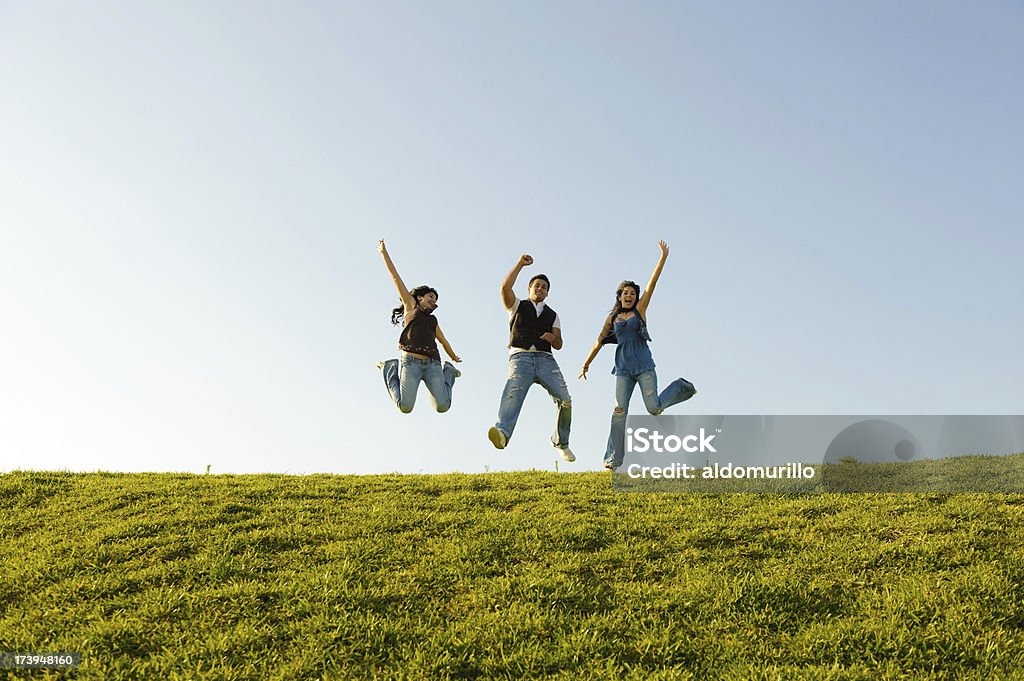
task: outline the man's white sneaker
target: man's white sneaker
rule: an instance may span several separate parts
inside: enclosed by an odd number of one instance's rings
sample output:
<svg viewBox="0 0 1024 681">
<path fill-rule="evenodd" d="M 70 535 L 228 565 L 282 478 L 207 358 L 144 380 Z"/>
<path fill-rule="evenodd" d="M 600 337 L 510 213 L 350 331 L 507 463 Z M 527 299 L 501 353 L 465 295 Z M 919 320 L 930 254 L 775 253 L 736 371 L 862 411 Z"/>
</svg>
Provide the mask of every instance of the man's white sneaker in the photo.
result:
<svg viewBox="0 0 1024 681">
<path fill-rule="evenodd" d="M 568 447 L 556 447 L 555 448 L 563 459 L 568 462 L 574 462 L 576 459 L 575 455 L 572 452 Z"/>
<path fill-rule="evenodd" d="M 488 432 L 488 438 L 495 448 L 499 449 L 504 449 L 508 441 L 508 437 L 499 429 L 495 426 L 490 428 Z"/>
</svg>

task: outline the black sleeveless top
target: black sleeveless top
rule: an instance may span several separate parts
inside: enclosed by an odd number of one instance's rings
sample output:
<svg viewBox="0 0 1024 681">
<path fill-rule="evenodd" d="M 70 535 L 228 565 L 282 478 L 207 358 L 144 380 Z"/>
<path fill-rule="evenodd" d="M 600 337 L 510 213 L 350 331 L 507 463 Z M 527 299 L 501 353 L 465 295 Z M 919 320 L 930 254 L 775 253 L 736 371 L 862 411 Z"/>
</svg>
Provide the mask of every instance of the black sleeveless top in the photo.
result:
<svg viewBox="0 0 1024 681">
<path fill-rule="evenodd" d="M 551 353 L 551 343 L 540 339 L 541 334 L 553 331 L 553 324 L 557 315 L 551 307 L 546 305 L 538 318 L 534 304 L 529 300 L 521 300 L 510 322 L 510 337 L 509 346 L 521 349 L 528 350 L 533 347 L 540 351 Z"/>
<path fill-rule="evenodd" d="M 402 351 L 426 356 L 440 361 L 440 355 L 436 343 L 436 331 L 438 324 L 437 320 L 432 314 L 425 312 L 417 306 L 406 318 L 406 322 L 399 339 L 399 346 Z"/>
</svg>

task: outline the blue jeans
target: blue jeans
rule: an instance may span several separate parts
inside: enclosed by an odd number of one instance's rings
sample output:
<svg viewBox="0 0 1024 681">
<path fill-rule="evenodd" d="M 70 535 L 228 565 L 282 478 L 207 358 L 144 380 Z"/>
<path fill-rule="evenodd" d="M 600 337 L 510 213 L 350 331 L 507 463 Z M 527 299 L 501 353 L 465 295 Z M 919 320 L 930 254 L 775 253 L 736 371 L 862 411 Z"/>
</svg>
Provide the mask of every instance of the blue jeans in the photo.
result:
<svg viewBox="0 0 1024 681">
<path fill-rule="evenodd" d="M 571 400 L 566 383 L 556 361 L 551 354 L 540 352 L 520 352 L 509 356 L 508 364 L 509 368 L 508 377 L 501 399 L 496 426 L 510 439 L 516 424 L 528 390 L 535 382 L 546 389 L 553 399 L 557 407 L 556 429 L 551 441 L 554 446 L 561 448 L 568 448 L 571 420 Z"/>
<path fill-rule="evenodd" d="M 625 428 L 629 404 L 635 385 L 639 384 L 646 409 L 652 415 L 659 415 L 668 407 L 689 399 L 696 393 L 695 386 L 684 378 L 674 380 L 659 396 L 657 389 L 657 376 L 653 369 L 634 376 L 616 376 L 616 407 L 612 415 L 610 432 L 604 462 L 618 468 L 624 460 Z"/>
<path fill-rule="evenodd" d="M 443 368 L 440 360 L 419 358 L 404 354 L 401 358 L 386 360 L 382 369 L 385 384 L 394 402 L 402 413 L 410 413 L 414 406 L 420 381 L 426 384 L 436 411 L 440 413 L 448 411 L 452 400 L 452 387 L 455 381 L 455 366 L 445 361 Z"/>
</svg>

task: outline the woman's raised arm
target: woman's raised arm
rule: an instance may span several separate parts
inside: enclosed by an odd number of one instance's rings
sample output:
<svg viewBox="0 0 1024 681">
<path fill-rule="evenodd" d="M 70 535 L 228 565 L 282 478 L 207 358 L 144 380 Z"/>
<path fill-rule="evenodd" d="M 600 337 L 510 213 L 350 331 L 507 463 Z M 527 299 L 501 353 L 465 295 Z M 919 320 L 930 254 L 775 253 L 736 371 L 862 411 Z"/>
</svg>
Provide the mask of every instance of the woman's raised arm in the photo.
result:
<svg viewBox="0 0 1024 681">
<path fill-rule="evenodd" d="M 640 299 L 637 303 L 637 308 L 642 316 L 646 318 L 647 308 L 668 256 L 669 248 L 665 241 L 661 240 L 659 244 L 661 251 L 660 257 Z"/>
<path fill-rule="evenodd" d="M 382 256 L 387 269 L 392 277 L 401 299 L 404 309 L 405 314 L 408 315 L 415 308 L 415 301 L 399 275 L 388 253 L 383 238 L 378 243 L 377 247 Z"/>
</svg>

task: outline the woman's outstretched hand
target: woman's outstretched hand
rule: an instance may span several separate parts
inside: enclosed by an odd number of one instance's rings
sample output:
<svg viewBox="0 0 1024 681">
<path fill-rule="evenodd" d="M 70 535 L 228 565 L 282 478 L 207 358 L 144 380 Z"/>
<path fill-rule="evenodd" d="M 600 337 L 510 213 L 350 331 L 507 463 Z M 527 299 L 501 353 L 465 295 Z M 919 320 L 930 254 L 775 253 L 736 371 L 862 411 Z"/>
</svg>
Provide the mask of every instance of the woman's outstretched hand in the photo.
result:
<svg viewBox="0 0 1024 681">
<path fill-rule="evenodd" d="M 589 365 L 584 365 L 578 377 L 578 379 L 586 380 L 587 378 L 587 373 L 589 369 Z"/>
<path fill-rule="evenodd" d="M 377 244 L 377 249 L 381 254 L 386 253 L 386 247 L 383 239 L 380 239 Z"/>
<path fill-rule="evenodd" d="M 663 240 L 659 241 L 659 245 L 663 257 L 667 257 L 669 250 L 667 243 Z"/>
</svg>

